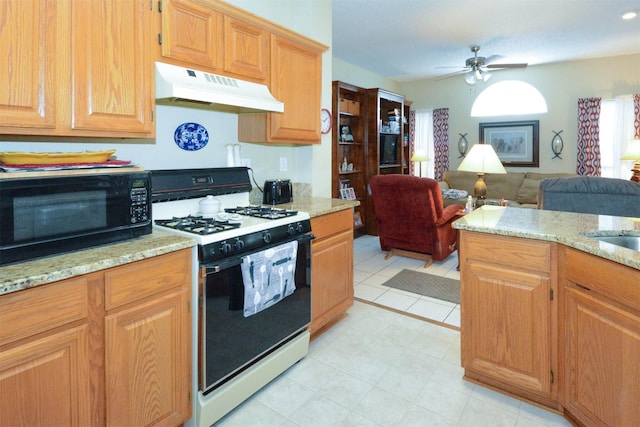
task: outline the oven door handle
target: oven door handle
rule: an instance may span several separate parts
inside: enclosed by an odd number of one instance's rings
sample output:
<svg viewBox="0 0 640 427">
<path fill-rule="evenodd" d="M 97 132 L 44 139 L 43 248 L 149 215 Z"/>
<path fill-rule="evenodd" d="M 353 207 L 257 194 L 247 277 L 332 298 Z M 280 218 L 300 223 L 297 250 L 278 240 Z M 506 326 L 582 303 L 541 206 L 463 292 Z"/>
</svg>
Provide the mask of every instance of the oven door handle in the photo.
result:
<svg viewBox="0 0 640 427">
<path fill-rule="evenodd" d="M 236 266 L 241 264 L 243 257 L 249 254 L 245 252 L 239 256 L 232 256 L 226 259 L 221 260 L 210 263 L 201 264 L 201 267 L 206 269 L 206 274 L 213 273 L 217 273 L 225 269 Z M 289 241 L 295 241 L 297 240 L 299 244 L 304 244 L 309 242 L 315 239 L 315 234 L 307 233 L 299 236 Z M 278 246 L 288 242 L 281 242 L 276 244 L 271 245 L 260 248 L 257 252 L 273 247 Z"/>
<path fill-rule="evenodd" d="M 228 259 L 219 261 L 212 263 L 202 264 L 201 267 L 206 269 L 207 274 L 213 273 L 217 273 L 225 269 L 233 267 L 242 264 L 242 257 L 233 257 Z"/>
</svg>

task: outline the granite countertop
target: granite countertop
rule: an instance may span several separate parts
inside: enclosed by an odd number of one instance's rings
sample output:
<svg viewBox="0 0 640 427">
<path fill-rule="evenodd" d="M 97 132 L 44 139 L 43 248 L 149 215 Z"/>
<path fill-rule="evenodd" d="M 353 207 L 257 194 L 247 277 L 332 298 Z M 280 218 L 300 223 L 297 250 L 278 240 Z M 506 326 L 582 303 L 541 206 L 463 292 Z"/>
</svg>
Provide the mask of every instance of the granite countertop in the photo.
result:
<svg viewBox="0 0 640 427">
<path fill-rule="evenodd" d="M 600 241 L 588 236 L 612 236 L 623 235 L 640 236 L 640 218 L 628 218 L 600 215 L 492 206 L 484 206 L 455 221 L 452 226 L 457 229 L 556 242 L 636 269 L 640 269 L 640 252 Z"/>
<path fill-rule="evenodd" d="M 193 239 L 154 229 L 152 233 L 130 240 L 62 254 L 8 265 L 0 267 L 0 296 L 13 292 L 117 266 L 195 246 L 197 242 Z"/>
<path fill-rule="evenodd" d="M 348 200 L 342 199 L 304 196 L 306 197 L 295 197 L 293 203 L 288 203 L 276 205 L 277 208 L 296 210 L 310 213 L 311 218 L 347 209 L 350 209 L 361 204 L 358 200 Z"/>
</svg>

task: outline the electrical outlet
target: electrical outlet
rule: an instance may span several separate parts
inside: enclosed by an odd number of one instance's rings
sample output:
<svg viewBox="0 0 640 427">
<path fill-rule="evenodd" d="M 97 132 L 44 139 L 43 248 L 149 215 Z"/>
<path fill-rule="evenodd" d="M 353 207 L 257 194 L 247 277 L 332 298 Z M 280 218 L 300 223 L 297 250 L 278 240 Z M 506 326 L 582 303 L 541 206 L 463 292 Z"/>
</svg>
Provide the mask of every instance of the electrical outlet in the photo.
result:
<svg viewBox="0 0 640 427">
<path fill-rule="evenodd" d="M 285 157 L 280 157 L 280 171 L 282 172 L 286 172 L 288 168 L 287 167 L 287 158 Z"/>
</svg>

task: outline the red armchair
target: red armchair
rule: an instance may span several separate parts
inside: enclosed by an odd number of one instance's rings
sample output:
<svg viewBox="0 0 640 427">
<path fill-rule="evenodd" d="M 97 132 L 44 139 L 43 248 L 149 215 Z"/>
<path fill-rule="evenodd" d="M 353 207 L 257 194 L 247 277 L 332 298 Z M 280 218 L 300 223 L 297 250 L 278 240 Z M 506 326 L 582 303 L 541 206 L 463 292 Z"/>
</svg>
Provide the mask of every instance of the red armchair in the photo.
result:
<svg viewBox="0 0 640 427">
<path fill-rule="evenodd" d="M 452 205 L 444 208 L 441 191 L 438 183 L 435 179 L 393 174 L 373 176 L 370 181 L 370 188 L 378 231 L 381 250 L 389 252 L 385 258 L 387 259 L 395 254 L 426 260 L 425 268 L 435 261 L 443 260 L 456 250 L 457 232 L 451 225 L 459 216 L 460 206 Z"/>
</svg>

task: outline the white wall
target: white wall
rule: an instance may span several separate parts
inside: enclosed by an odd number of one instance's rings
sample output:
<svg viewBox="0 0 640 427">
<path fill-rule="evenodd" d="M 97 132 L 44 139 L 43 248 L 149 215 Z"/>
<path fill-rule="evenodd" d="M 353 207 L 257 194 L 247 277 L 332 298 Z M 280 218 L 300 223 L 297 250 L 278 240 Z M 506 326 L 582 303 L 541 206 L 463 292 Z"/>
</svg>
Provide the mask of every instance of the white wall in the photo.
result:
<svg viewBox="0 0 640 427">
<path fill-rule="evenodd" d="M 333 64 L 332 80 L 338 80 L 357 86 L 365 88 L 381 88 L 393 92 L 399 92 L 399 84 L 395 81 L 382 76 L 339 59 L 333 57 Z"/>
<path fill-rule="evenodd" d="M 217 167 L 226 166 L 226 144 L 237 143 L 237 115 L 184 108 L 157 106 L 156 140 L 135 141 L 114 139 L 95 140 L 89 141 L 85 139 L 68 142 L 72 138 L 38 143 L 33 140 L 20 141 L 10 136 L 0 136 L 0 151 L 24 151 L 47 152 L 98 150 L 115 148 L 118 159 L 130 160 L 148 169 Z M 331 191 L 331 135 L 323 135 L 321 144 L 312 146 L 274 145 L 241 143 L 241 157 L 249 159 L 259 186 L 266 179 L 278 177 L 289 177 L 295 182 L 312 183 L 314 195 L 330 197 Z M 304 35 L 331 47 L 331 0 L 229 0 L 228 2 Z M 177 126 L 185 122 L 195 122 L 203 125 L 209 132 L 210 140 L 207 146 L 200 150 L 192 152 L 183 151 L 173 142 L 173 135 Z M 323 54 L 322 106 L 331 109 L 331 49 Z M 279 172 L 279 157 L 287 157 L 288 172 Z"/>
<path fill-rule="evenodd" d="M 439 80 L 428 80 L 400 83 L 398 91 L 414 102 L 412 106 L 415 110 L 449 107 L 450 168 L 455 169 L 459 164 L 457 145 L 460 133 L 468 133 L 467 138 L 470 145 L 477 143 L 479 136 L 479 123 L 524 120 L 539 120 L 540 168 L 507 168 L 511 171 L 569 172 L 575 173 L 577 149 L 577 99 L 585 97 L 600 97 L 606 99 L 621 95 L 640 93 L 640 55 L 623 56 L 536 66 L 530 66 L 524 69 L 493 71 L 492 78 L 485 84 L 479 83 L 474 86 L 467 85 L 461 75 Z M 546 99 L 549 111 L 545 114 L 526 116 L 510 116 L 483 118 L 470 118 L 470 111 L 474 100 L 484 87 L 496 82 L 510 79 L 522 80 L 535 86 Z M 553 155 L 550 144 L 554 131 L 563 130 L 564 149 L 561 159 L 552 159 Z"/>
</svg>

